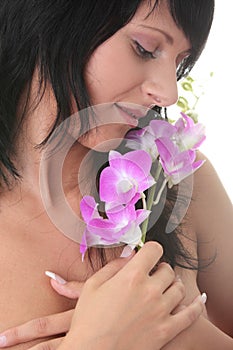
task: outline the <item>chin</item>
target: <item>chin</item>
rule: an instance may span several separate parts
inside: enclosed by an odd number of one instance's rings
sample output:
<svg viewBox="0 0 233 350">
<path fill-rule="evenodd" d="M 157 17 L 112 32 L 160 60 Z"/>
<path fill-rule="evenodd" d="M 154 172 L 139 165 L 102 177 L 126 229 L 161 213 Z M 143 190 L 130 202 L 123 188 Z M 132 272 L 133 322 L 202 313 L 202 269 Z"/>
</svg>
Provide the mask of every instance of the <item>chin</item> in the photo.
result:
<svg viewBox="0 0 233 350">
<path fill-rule="evenodd" d="M 99 128 L 93 134 L 93 130 L 86 135 L 83 137 L 79 139 L 79 143 L 86 147 L 86 148 L 100 152 L 108 152 L 111 150 L 118 148 L 121 143 L 124 139 L 126 134 L 132 129 L 132 126 L 127 125 L 123 124 L 124 125 L 116 124 L 111 124 L 111 127 Z"/>
</svg>

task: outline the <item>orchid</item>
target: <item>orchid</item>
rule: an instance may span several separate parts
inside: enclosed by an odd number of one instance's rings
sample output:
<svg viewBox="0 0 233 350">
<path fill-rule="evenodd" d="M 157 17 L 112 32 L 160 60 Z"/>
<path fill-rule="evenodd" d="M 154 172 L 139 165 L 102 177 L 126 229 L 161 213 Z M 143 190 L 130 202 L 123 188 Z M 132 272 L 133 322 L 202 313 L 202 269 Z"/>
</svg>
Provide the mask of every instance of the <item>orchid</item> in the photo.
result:
<svg viewBox="0 0 233 350">
<path fill-rule="evenodd" d="M 192 118 L 189 117 L 183 113 L 181 113 L 182 117 L 178 119 L 179 120 L 175 123 L 176 133 L 175 137 L 176 143 L 179 146 L 180 150 L 190 150 L 188 149 L 196 150 L 202 143 L 205 139 L 205 126 L 200 123 L 195 124 Z"/>
<path fill-rule="evenodd" d="M 162 165 L 164 172 L 165 178 L 167 179 L 169 188 L 177 184 L 196 170 L 202 165 L 204 161 L 200 160 L 195 162 L 196 155 L 195 151 L 191 150 L 181 151 L 179 149 L 170 139 L 166 138 L 162 138 L 155 141 L 160 155 L 160 161 Z"/>
<path fill-rule="evenodd" d="M 154 184 L 154 180 L 150 173 L 152 161 L 148 153 L 142 150 L 137 150 L 122 155 L 118 152 L 114 151 L 110 151 L 109 156 L 109 162 L 110 166 L 105 168 L 100 175 L 100 200 L 107 202 L 112 202 L 120 204 L 136 203 L 141 196 L 143 192 Z"/>
<path fill-rule="evenodd" d="M 162 137 L 167 137 L 171 138 L 176 132 L 176 130 L 175 126 L 164 120 L 152 120 L 149 125 L 151 131 L 154 136 L 154 140 L 159 139 Z"/>
<path fill-rule="evenodd" d="M 151 157 L 153 162 L 154 161 L 156 160 L 159 154 L 155 143 L 155 138 L 149 127 L 146 127 L 142 129 L 129 131 L 126 136 L 126 147 L 136 150 L 140 149 L 146 151 Z"/>
<path fill-rule="evenodd" d="M 154 120 L 143 129 L 130 131 L 126 138 L 126 146 L 133 150 L 124 154 L 111 150 L 109 154 L 109 165 L 101 171 L 99 182 L 99 194 L 100 200 L 104 205 L 103 214 L 99 209 L 99 205 L 92 196 L 83 196 L 80 206 L 82 216 L 86 224 L 86 228 L 82 238 L 80 248 L 83 258 L 88 246 L 109 246 L 121 244 L 128 244 L 133 250 L 136 246 L 140 247 L 145 242 L 149 216 L 153 205 L 157 205 L 160 200 L 161 195 L 166 185 L 170 188 L 178 184 L 188 176 L 192 174 L 202 165 L 204 161 L 196 159 L 196 150 L 205 139 L 203 124 L 195 124 L 191 118 L 181 112 L 181 116 L 174 125 L 165 120 Z M 156 185 L 162 172 L 164 180 L 158 189 Z M 143 209 L 136 210 L 135 205 L 141 199 Z M 147 199 L 143 191 L 148 190 Z M 158 197 L 154 198 L 156 192 Z"/>
<path fill-rule="evenodd" d="M 133 248 L 140 243 L 142 233 L 139 225 L 150 215 L 150 211 L 142 209 L 140 210 L 136 210 L 134 205 L 130 204 L 127 206 L 120 205 L 114 206 L 109 205 L 106 211 L 106 218 L 101 217 L 98 211 L 98 206 L 92 196 L 86 196 L 81 200 L 80 206 L 83 218 L 87 225 L 81 241 L 80 250 L 83 258 L 88 246 L 115 245 L 113 244 L 126 243 Z"/>
<path fill-rule="evenodd" d="M 172 125 L 165 121 L 161 120 L 154 120 L 150 122 L 149 126 L 139 130 L 134 130 L 129 132 L 126 137 L 126 146 L 131 149 L 142 149 L 149 153 L 153 161 L 155 161 L 159 155 L 155 142 L 155 140 L 159 138 L 164 136 L 169 137 L 173 136 L 176 132 L 176 128 Z"/>
</svg>

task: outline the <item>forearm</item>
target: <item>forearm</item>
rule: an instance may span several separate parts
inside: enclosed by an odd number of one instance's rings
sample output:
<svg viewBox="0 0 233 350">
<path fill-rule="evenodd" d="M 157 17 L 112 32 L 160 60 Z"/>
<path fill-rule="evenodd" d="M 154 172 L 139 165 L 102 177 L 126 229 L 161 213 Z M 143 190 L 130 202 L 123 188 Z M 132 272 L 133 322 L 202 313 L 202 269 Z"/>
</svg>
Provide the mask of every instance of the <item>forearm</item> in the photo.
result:
<svg viewBox="0 0 233 350">
<path fill-rule="evenodd" d="M 209 321 L 205 317 L 200 317 L 193 325 L 186 330 L 181 333 L 164 347 L 163 346 L 162 350 L 204 350 L 202 349 L 209 350 L 217 350 L 221 349 L 228 350 L 233 350 L 233 339 L 224 333 L 216 327 Z"/>
<path fill-rule="evenodd" d="M 233 350 L 233 339 L 224 333 L 216 327 L 209 321 L 205 317 L 200 317 L 193 325 L 186 330 L 181 333 L 164 347 L 160 350 L 217 350 L 221 349 L 228 350 Z M 105 339 L 101 339 L 99 338 L 91 341 L 82 336 L 75 334 L 68 333 L 65 339 L 57 350 L 114 350 L 115 348 L 110 340 L 110 343 Z"/>
<path fill-rule="evenodd" d="M 113 343 L 113 339 L 107 339 L 107 337 L 99 337 L 101 336 L 96 337 L 84 336 L 86 335 L 82 332 L 69 332 L 64 339 L 57 349 L 58 350 L 115 350 L 116 348 Z"/>
</svg>

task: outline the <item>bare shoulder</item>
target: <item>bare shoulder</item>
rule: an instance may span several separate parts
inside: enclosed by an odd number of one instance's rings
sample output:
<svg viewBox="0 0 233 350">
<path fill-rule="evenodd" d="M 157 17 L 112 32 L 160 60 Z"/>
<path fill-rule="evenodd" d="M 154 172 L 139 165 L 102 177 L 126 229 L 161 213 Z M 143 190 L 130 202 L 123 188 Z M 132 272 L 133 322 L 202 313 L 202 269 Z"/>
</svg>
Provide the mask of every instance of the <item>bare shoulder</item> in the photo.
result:
<svg viewBox="0 0 233 350">
<path fill-rule="evenodd" d="M 198 159 L 203 159 L 205 162 L 202 167 L 195 172 L 194 176 L 193 199 L 191 207 L 192 213 L 193 223 L 195 226 L 198 237 L 207 236 L 211 235 L 211 232 L 214 227 L 218 227 L 224 225 L 228 225 L 228 230 L 233 229 L 232 210 L 232 204 L 222 184 L 216 171 L 211 163 L 206 156 L 199 152 L 198 153 Z"/>
<path fill-rule="evenodd" d="M 214 259 L 212 263 L 206 268 L 198 273 L 198 285 L 201 290 L 207 292 L 208 296 L 208 302 L 207 304 L 208 314 L 216 325 L 232 336 L 233 330 L 232 326 L 233 322 L 233 300 L 232 296 L 233 288 L 233 253 L 233 206 L 211 162 L 203 154 L 199 153 L 197 158 L 206 160 L 202 167 L 195 172 L 194 177 L 193 199 L 191 203 L 190 210 L 193 228 L 195 232 L 198 244 L 198 259 L 203 262 L 208 262 L 208 259 Z"/>
</svg>

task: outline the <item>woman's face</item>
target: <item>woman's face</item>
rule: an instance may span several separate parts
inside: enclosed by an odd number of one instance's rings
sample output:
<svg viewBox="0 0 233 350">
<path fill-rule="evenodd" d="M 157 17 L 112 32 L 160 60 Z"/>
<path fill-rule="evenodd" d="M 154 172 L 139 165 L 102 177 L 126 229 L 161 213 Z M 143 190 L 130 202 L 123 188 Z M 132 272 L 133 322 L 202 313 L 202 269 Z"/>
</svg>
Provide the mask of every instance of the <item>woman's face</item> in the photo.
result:
<svg viewBox="0 0 233 350">
<path fill-rule="evenodd" d="M 87 66 L 86 73 L 86 81 L 92 105 L 106 104 L 99 113 L 100 123 L 106 125 L 98 126 L 98 134 L 96 129 L 91 131 L 92 141 L 96 145 L 96 139 L 93 134 L 97 137 L 99 142 L 114 138 L 122 138 L 130 128 L 137 126 L 139 118 L 143 117 L 151 106 L 168 106 L 174 104 L 178 99 L 176 73 L 177 67 L 185 57 L 189 56 L 190 48 L 190 43 L 183 33 L 174 22 L 165 0 L 161 2 L 149 17 L 150 8 L 146 1 L 142 3 L 132 20 L 124 27 L 97 48 L 93 54 Z M 104 123 L 109 122 L 109 126 Z"/>
</svg>

